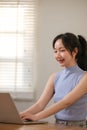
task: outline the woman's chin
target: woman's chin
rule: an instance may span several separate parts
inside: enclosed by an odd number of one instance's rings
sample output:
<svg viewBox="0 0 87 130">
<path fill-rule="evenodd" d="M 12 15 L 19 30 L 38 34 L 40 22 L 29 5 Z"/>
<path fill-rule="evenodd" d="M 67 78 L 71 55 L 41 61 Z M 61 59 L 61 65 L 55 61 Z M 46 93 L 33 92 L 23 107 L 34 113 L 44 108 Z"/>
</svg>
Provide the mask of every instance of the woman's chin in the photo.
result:
<svg viewBox="0 0 87 130">
<path fill-rule="evenodd" d="M 58 62 L 60 63 L 59 64 L 61 67 L 65 67 L 65 64 L 63 63 Z"/>
</svg>

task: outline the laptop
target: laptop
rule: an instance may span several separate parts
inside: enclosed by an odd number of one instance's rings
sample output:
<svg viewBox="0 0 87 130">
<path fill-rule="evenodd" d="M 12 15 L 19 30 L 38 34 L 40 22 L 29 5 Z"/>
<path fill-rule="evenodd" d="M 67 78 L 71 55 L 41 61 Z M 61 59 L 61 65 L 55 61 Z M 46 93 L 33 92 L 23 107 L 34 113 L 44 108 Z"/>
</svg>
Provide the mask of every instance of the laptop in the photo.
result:
<svg viewBox="0 0 87 130">
<path fill-rule="evenodd" d="M 19 124 L 43 124 L 48 122 L 43 120 L 39 121 L 35 121 L 23 120 L 25 121 L 21 120 L 21 119 L 18 111 L 12 98 L 10 94 L 8 93 L 0 93 L 0 123 L 4 123 Z"/>
</svg>

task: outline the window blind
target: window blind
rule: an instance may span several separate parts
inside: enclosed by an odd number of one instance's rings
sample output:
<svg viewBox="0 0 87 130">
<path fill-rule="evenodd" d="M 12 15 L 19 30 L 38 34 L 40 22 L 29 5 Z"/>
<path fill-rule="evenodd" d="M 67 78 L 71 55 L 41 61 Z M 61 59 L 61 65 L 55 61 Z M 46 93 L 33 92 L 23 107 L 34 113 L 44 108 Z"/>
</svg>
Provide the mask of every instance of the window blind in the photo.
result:
<svg viewBox="0 0 87 130">
<path fill-rule="evenodd" d="M 14 98 L 25 99 L 33 98 L 35 83 L 35 66 L 36 60 L 35 62 L 36 52 L 36 37 L 37 17 L 37 0 L 10 0 L 0 0 L 0 91 L 3 92 L 10 92 Z"/>
</svg>

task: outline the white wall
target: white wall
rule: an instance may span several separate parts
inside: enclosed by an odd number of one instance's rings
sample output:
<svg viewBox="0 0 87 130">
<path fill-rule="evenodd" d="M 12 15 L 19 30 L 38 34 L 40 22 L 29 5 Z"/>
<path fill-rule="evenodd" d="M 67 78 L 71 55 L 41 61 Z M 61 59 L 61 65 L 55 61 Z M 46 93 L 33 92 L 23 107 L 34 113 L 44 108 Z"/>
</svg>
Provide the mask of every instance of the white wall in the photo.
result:
<svg viewBox="0 0 87 130">
<path fill-rule="evenodd" d="M 54 37 L 58 34 L 66 32 L 72 32 L 78 35 L 79 33 L 87 38 L 87 0 L 39 0 L 39 7 L 40 5 L 39 14 L 39 21 L 38 32 L 39 36 L 38 43 L 38 47 L 37 68 L 37 86 L 38 84 L 36 95 L 36 99 L 38 99 L 43 90 L 47 80 L 51 73 L 59 70 L 60 68 L 59 66 L 54 59 L 53 54 L 52 45 L 52 41 Z M 18 108 L 19 111 L 21 111 L 28 107 L 30 105 L 34 103 L 35 101 L 31 102 L 16 102 L 16 104 Z M 53 120 L 53 117 L 47 119 L 51 120 L 49 119 Z"/>
</svg>

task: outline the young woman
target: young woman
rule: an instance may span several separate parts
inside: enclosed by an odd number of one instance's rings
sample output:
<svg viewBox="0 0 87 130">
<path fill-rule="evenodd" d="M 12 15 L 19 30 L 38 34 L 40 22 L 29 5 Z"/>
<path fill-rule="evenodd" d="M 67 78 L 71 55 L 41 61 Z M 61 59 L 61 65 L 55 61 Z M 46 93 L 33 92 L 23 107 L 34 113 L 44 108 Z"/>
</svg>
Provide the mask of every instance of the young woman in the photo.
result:
<svg viewBox="0 0 87 130">
<path fill-rule="evenodd" d="M 75 34 L 69 33 L 64 33 L 66 34 L 61 34 L 55 37 L 53 41 L 53 45 L 54 55 L 56 60 L 60 65 L 61 66 L 65 68 L 60 72 L 55 73 L 51 75 L 41 96 L 37 102 L 32 106 L 23 112 L 20 113 L 21 118 L 24 119 L 29 119 L 34 121 L 42 119 L 52 115 L 55 114 L 56 123 L 71 126 L 77 126 L 86 127 L 87 106 L 87 61 L 87 41 L 81 36 L 80 35 L 76 36 Z M 54 98 L 54 104 L 47 108 L 45 108 L 47 104 L 48 104 L 52 97 Z"/>
</svg>

